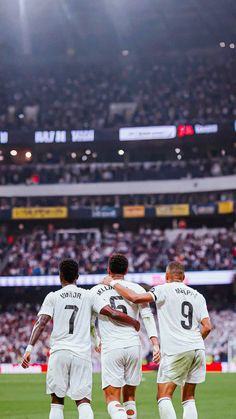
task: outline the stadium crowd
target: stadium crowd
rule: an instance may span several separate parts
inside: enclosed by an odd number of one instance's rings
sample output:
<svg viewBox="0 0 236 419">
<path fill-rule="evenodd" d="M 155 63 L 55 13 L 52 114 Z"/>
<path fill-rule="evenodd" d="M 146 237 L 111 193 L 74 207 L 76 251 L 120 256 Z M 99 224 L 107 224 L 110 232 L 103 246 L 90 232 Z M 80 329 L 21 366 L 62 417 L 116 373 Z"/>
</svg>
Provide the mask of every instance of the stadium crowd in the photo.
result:
<svg viewBox="0 0 236 419">
<path fill-rule="evenodd" d="M 56 275 L 58 271 L 58 264 L 61 259 L 66 257 L 78 259 L 80 264 L 80 274 L 106 273 L 107 260 L 110 255 L 115 252 L 126 254 L 129 260 L 129 272 L 151 272 L 164 271 L 169 260 L 176 260 L 184 264 L 185 270 L 210 270 L 233 269 L 236 256 L 236 233 L 235 229 L 228 230 L 224 229 L 176 230 L 168 230 L 162 231 L 154 228 L 142 227 L 136 231 L 113 229 L 108 227 L 101 231 L 97 229 L 67 230 L 55 230 L 51 224 L 49 229 L 36 229 L 29 234 L 22 234 L 13 242 L 7 255 L 7 263 L 2 273 L 6 275 Z"/>
<path fill-rule="evenodd" d="M 28 342 L 33 325 L 36 319 L 36 315 L 40 307 L 36 307 L 29 304 L 19 303 L 15 305 L 10 305 L 0 313 L 0 327 L 1 331 L 0 340 L 0 355 L 1 363 L 19 363 L 21 359 Z M 227 345 L 228 341 L 234 334 L 236 326 L 236 311 L 230 308 L 218 311 L 211 309 L 210 314 L 214 328 L 211 334 L 206 341 L 206 352 L 209 362 L 214 361 L 227 361 Z M 43 333 L 41 338 L 35 346 L 32 358 L 32 363 L 46 363 L 49 355 L 49 335 L 51 327 L 49 326 Z M 151 360 L 151 345 L 142 324 L 140 335 L 143 352 L 143 362 L 145 363 Z M 95 351 L 93 342 L 93 353 L 92 358 L 94 371 L 100 371 L 100 357 Z"/>
<path fill-rule="evenodd" d="M 143 66 L 131 64 L 121 67 L 117 65 L 112 66 L 86 67 L 82 68 L 72 64 L 67 69 L 62 65 L 53 66 L 53 72 L 48 69 L 32 70 L 28 73 L 18 72 L 15 76 L 10 72 L 3 71 L 0 77 L 1 84 L 0 95 L 0 129 L 42 129 L 46 130 L 57 129 L 100 128 L 126 126 L 131 124 L 135 126 L 163 124 L 222 122 L 235 119 L 236 113 L 235 98 L 236 94 L 232 76 L 235 72 L 235 63 L 232 59 L 224 60 L 215 60 L 210 57 L 206 58 L 192 57 L 185 55 L 184 60 L 175 58 L 175 65 L 162 61 L 156 64 Z"/>
<path fill-rule="evenodd" d="M 58 164 L 38 164 L 16 165 L 4 165 L 0 166 L 0 185 L 11 185 L 24 184 L 28 185 L 39 184 L 52 184 L 57 183 L 64 184 L 77 183 L 100 182 L 132 181 L 137 180 L 164 180 L 173 179 L 213 177 L 231 175 L 236 174 L 236 158 L 231 156 L 223 158 L 201 159 L 178 161 L 139 162 L 133 163 L 103 163 L 81 164 L 65 164 L 65 162 Z"/>
</svg>

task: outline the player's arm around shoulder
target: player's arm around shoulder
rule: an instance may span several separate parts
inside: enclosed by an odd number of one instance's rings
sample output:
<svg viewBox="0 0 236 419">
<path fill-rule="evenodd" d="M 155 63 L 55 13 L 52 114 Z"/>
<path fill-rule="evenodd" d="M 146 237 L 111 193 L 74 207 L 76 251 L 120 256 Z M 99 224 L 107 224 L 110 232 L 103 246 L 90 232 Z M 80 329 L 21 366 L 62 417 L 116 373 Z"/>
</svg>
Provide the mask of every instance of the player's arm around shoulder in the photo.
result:
<svg viewBox="0 0 236 419">
<path fill-rule="evenodd" d="M 158 337 L 157 329 L 154 317 L 150 307 L 149 303 L 143 303 L 138 306 L 140 307 L 139 308 L 140 314 L 142 318 L 146 332 L 149 338 L 153 348 L 153 362 L 158 363 L 160 362 L 160 349 Z M 139 285 L 135 284 L 135 286 L 137 293 L 143 294 L 145 291 L 145 289 Z M 154 302 L 154 296 L 153 298 L 152 296 L 153 300 Z"/>
<path fill-rule="evenodd" d="M 91 288 L 92 296 L 92 305 L 93 311 L 94 311 L 98 314 L 105 316 L 111 319 L 112 320 L 118 321 L 125 325 L 134 327 L 136 331 L 140 331 L 140 322 L 135 319 L 120 311 L 113 309 L 104 298 L 103 299 L 102 293 L 99 293 L 99 289 L 103 286 L 99 287 L 98 285 L 97 289 L 95 286 L 92 290 Z M 104 289 L 104 284 L 103 287 Z"/>
<path fill-rule="evenodd" d="M 147 303 L 152 302 L 153 300 L 152 296 L 147 293 L 140 294 L 130 289 L 125 287 L 116 281 L 112 279 L 112 277 L 108 276 L 103 280 L 103 284 L 112 286 L 122 297 L 131 302 L 136 304 Z"/>
</svg>

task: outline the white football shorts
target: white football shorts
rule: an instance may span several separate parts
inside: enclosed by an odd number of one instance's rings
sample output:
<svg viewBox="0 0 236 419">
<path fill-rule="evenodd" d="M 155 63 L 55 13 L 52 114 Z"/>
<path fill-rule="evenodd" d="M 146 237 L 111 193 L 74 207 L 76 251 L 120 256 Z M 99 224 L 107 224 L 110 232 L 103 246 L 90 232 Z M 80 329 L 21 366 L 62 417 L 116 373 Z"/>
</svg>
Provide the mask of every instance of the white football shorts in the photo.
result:
<svg viewBox="0 0 236 419">
<path fill-rule="evenodd" d="M 205 350 L 192 350 L 180 354 L 174 355 L 168 355 L 164 354 L 162 355 L 157 378 L 157 383 L 166 383 L 171 382 L 177 385 L 183 385 L 186 383 L 196 384 L 201 383 L 205 381 L 206 371 L 206 365 Z"/>
<path fill-rule="evenodd" d="M 131 347 L 119 348 L 111 350 L 102 354 L 101 358 L 102 368 L 102 387 L 103 389 L 110 386 L 121 388 L 125 385 L 137 386 L 140 384 L 142 375 L 142 363 L 141 346 L 133 346 Z"/>
<path fill-rule="evenodd" d="M 92 363 L 79 357 L 75 354 L 67 350 L 60 350 L 51 354 L 49 359 L 47 375 L 47 394 L 51 394 L 55 393 L 59 398 L 63 398 L 67 395 L 73 400 L 81 400 L 84 398 L 91 400 L 92 396 Z"/>
</svg>

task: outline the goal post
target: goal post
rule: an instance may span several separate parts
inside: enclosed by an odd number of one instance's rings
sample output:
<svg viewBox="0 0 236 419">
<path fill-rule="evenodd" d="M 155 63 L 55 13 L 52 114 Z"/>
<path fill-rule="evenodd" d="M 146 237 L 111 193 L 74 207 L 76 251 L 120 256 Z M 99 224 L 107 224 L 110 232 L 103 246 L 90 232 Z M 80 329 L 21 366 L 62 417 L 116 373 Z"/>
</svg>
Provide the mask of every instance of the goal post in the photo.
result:
<svg viewBox="0 0 236 419">
<path fill-rule="evenodd" d="M 228 372 L 236 372 L 236 339 L 234 340 L 229 340 L 228 345 Z"/>
</svg>

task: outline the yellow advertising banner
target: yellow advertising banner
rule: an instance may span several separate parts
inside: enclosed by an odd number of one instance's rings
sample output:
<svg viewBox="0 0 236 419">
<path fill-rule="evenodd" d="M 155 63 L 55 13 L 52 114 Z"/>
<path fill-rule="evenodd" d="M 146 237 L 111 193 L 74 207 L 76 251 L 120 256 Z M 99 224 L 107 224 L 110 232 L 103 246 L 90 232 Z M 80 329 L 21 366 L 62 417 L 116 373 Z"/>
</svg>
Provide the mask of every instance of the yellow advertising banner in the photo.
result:
<svg viewBox="0 0 236 419">
<path fill-rule="evenodd" d="M 143 206 L 124 206 L 123 209 L 123 217 L 126 218 L 141 218 L 145 217 L 145 207 Z"/>
<path fill-rule="evenodd" d="M 190 212 L 190 209 L 189 204 L 176 204 L 174 205 L 162 205 L 156 206 L 156 216 L 159 217 L 165 217 L 184 216 L 189 216 Z"/>
<path fill-rule="evenodd" d="M 66 207 L 34 207 L 30 208 L 24 207 L 16 207 L 12 209 L 12 219 L 60 219 L 64 218 L 63 219 L 68 217 L 68 208 Z"/>
<path fill-rule="evenodd" d="M 218 202 L 218 213 L 220 214 L 224 214 L 233 213 L 234 211 L 234 201 L 221 201 L 223 202 Z"/>
</svg>

